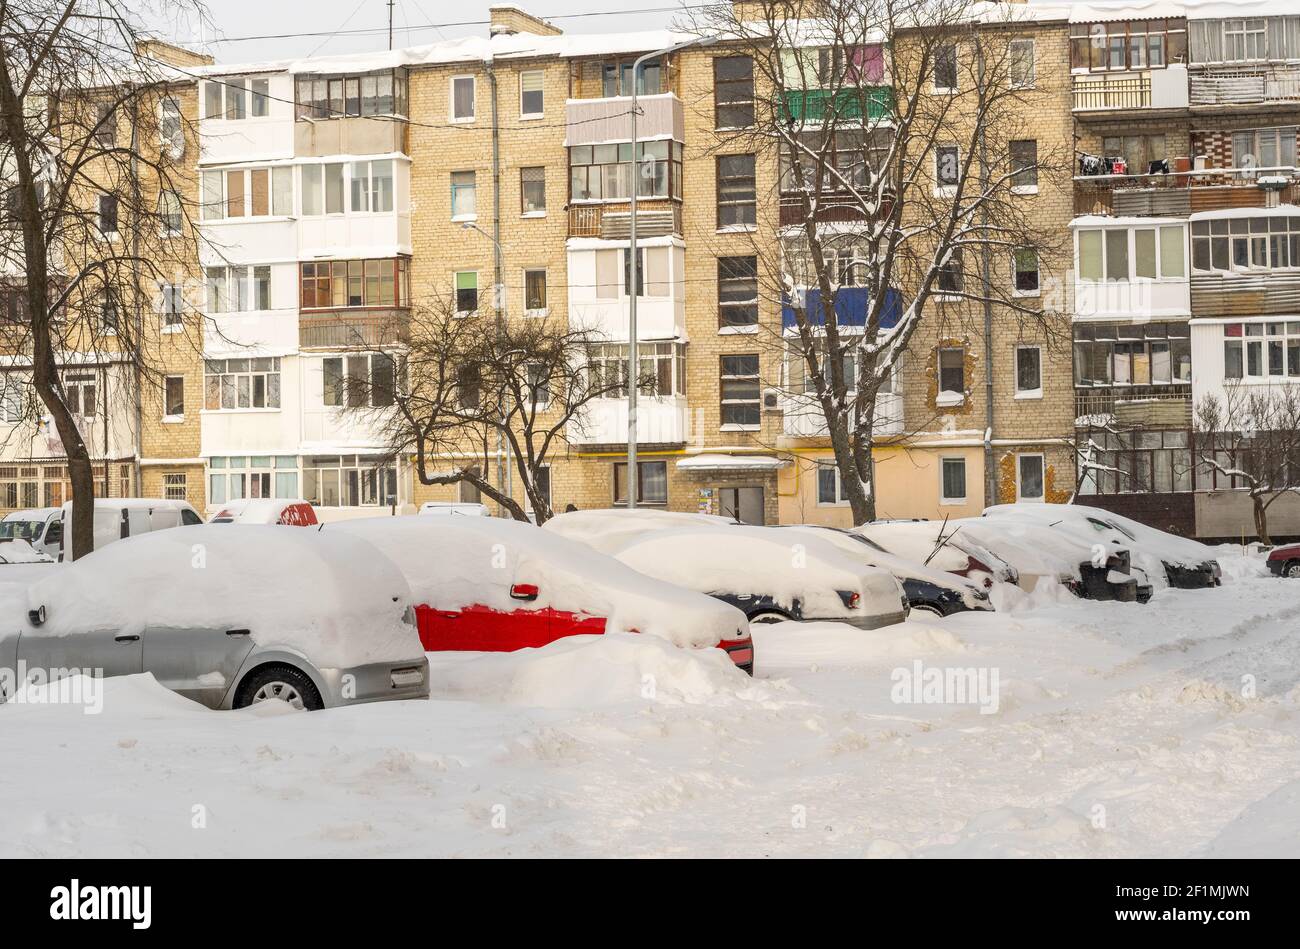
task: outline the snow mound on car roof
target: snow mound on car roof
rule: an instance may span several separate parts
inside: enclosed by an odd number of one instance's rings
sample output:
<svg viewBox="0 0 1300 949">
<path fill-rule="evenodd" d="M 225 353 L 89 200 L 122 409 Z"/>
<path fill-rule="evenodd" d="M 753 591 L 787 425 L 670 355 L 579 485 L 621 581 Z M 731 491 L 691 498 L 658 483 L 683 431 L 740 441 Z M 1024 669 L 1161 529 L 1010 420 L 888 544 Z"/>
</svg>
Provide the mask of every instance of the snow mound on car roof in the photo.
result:
<svg viewBox="0 0 1300 949">
<path fill-rule="evenodd" d="M 957 530 L 959 536 L 968 535 L 979 545 L 986 547 L 1017 570 L 1023 578 L 1043 577 L 1080 580 L 1080 564 L 1091 561 L 1091 548 L 1070 536 L 1051 529 L 1045 525 L 1025 519 L 1007 518 L 966 518 L 949 522 L 949 530 Z"/>
<path fill-rule="evenodd" d="M 813 536 L 833 545 L 850 558 L 888 571 L 897 577 L 924 580 L 942 588 L 964 593 L 978 589 L 976 585 L 959 576 L 883 550 L 862 541 L 863 535 L 812 525 L 799 525 L 781 529 L 782 533 L 787 532 Z"/>
<path fill-rule="evenodd" d="M 739 670 L 720 649 L 681 650 L 657 637 L 617 633 L 600 636 L 572 636 L 536 649 L 523 649 L 508 653 L 436 654 L 431 656 L 431 697 L 453 697 L 549 708 L 586 708 L 648 702 L 673 705 L 722 704 L 741 701 L 783 705 L 780 685 L 757 682 Z"/>
<path fill-rule="evenodd" d="M 682 647 L 713 646 L 721 639 L 742 635 L 748 624 L 740 611 L 728 604 L 641 573 L 584 545 L 526 523 L 502 518 L 381 517 L 352 520 L 329 525 L 324 533 L 351 533 L 372 543 L 390 557 L 405 574 L 417 603 L 448 610 L 479 604 L 507 612 L 525 606 L 508 595 L 513 583 L 531 583 L 539 587 L 539 597 L 526 605 L 606 617 L 608 631 L 636 631 L 658 636 Z"/>
<path fill-rule="evenodd" d="M 402 621 L 410 602 L 410 590 L 400 571 L 375 548 L 355 536 L 259 525 L 197 525 L 158 531 L 114 543 L 54 570 L 28 590 L 29 610 L 44 604 L 48 616 L 40 635 L 68 635 L 98 627 L 141 633 L 146 626 L 249 628 L 257 644 L 298 649 L 319 667 L 338 667 L 421 656 L 422 652 L 414 627 Z"/>
<path fill-rule="evenodd" d="M 897 613 L 900 608 L 901 590 L 896 580 L 886 572 L 852 560 L 830 544 L 813 536 L 740 525 L 723 529 L 708 527 L 661 530 L 635 538 L 616 551 L 617 558 L 646 574 L 702 592 L 767 594 L 783 609 L 802 599 L 804 616 L 825 618 L 850 615 L 837 591 L 856 592 L 861 596 L 863 610 L 870 613 Z"/>
<path fill-rule="evenodd" d="M 727 518 L 704 514 L 636 509 L 631 511 L 614 509 L 566 512 L 552 518 L 543 526 L 546 530 L 585 544 L 604 553 L 611 554 L 632 540 L 648 532 L 677 528 L 705 528 L 709 527 L 730 528 L 736 526 L 735 522 Z"/>
</svg>

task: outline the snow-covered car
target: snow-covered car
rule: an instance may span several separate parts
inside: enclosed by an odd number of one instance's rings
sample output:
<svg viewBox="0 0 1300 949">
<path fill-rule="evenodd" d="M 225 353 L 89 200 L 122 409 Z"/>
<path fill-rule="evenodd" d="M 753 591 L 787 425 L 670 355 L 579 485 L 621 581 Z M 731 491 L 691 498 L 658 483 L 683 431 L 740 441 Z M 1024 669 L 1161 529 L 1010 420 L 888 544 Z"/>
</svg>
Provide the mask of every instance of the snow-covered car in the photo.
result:
<svg viewBox="0 0 1300 949">
<path fill-rule="evenodd" d="M 1146 603 L 1154 591 L 1144 570 L 1132 565 L 1128 549 L 1112 543 L 1086 542 L 1072 530 L 1055 528 L 1030 518 L 1000 517 L 981 517 L 950 521 L 948 528 L 989 549 L 1015 567 L 1022 589 L 1032 590 L 1044 579 L 1055 580 L 1081 598 Z"/>
<path fill-rule="evenodd" d="M 12 511 L 0 520 L 0 543 L 20 539 L 53 559 L 57 559 L 61 550 L 62 528 L 61 507 L 45 507 Z"/>
<path fill-rule="evenodd" d="M 711 527 L 729 529 L 739 526 L 734 520 L 714 515 L 638 508 L 633 510 L 621 509 L 597 509 L 574 511 L 555 515 L 543 525 L 544 529 L 585 544 L 609 555 L 634 538 L 665 529 Z"/>
<path fill-rule="evenodd" d="M 908 608 L 902 587 L 890 573 L 849 557 L 831 544 L 813 535 L 788 535 L 765 527 L 737 525 L 723 529 L 710 526 L 666 529 L 642 533 L 616 550 L 614 556 L 634 569 L 659 579 L 708 594 L 739 607 L 752 623 L 828 620 L 871 629 L 905 620 Z"/>
<path fill-rule="evenodd" d="M 93 549 L 98 550 L 116 541 L 175 527 L 203 524 L 203 517 L 187 501 L 156 498 L 95 498 L 93 508 Z M 62 504 L 60 539 L 71 535 L 72 500 Z"/>
<path fill-rule="evenodd" d="M 739 610 L 697 592 L 654 579 L 584 545 L 526 523 L 504 518 L 460 518 L 378 517 L 329 524 L 324 533 L 348 533 L 368 541 L 400 566 L 412 590 L 421 642 L 426 650 L 508 651 L 545 645 L 563 637 L 629 631 L 658 636 L 685 648 L 722 648 L 737 666 L 753 674 L 753 648 L 745 615 Z"/>
<path fill-rule="evenodd" d="M 1267 567 L 1274 576 L 1293 578 L 1300 578 L 1300 544 L 1292 544 L 1273 548 L 1269 551 L 1266 561 Z"/>
<path fill-rule="evenodd" d="M 489 517 L 491 513 L 487 506 L 478 502 L 455 502 L 429 501 L 423 503 L 418 510 L 419 515 L 432 516 Z"/>
<path fill-rule="evenodd" d="M 310 527 L 318 524 L 314 508 L 305 499 L 243 499 L 225 503 L 209 521 L 214 524 L 231 523 Z"/>
<path fill-rule="evenodd" d="M 987 517 L 1025 517 L 1044 525 L 1072 530 L 1079 539 L 1090 543 L 1099 540 L 1129 549 L 1132 562 L 1149 576 L 1172 587 L 1188 589 L 1212 587 L 1221 584 L 1221 570 L 1212 550 L 1204 544 L 1163 531 L 1100 508 L 1077 504 L 1052 505 L 1019 503 L 991 506 L 984 511 Z"/>
<path fill-rule="evenodd" d="M 956 533 L 944 521 L 914 520 L 889 520 L 872 522 L 854 527 L 853 531 L 866 538 L 882 550 L 937 570 L 958 575 L 989 588 L 996 582 L 1018 583 L 1016 570 L 993 552 Z"/>
<path fill-rule="evenodd" d="M 838 548 L 846 555 L 868 565 L 886 570 L 901 584 L 911 610 L 931 613 L 942 617 L 969 610 L 992 610 L 993 606 L 985 589 L 974 582 L 889 553 L 861 533 L 848 529 L 808 525 L 792 525 L 771 528 L 775 530 L 812 535 Z"/>
<path fill-rule="evenodd" d="M 46 564 L 54 563 L 54 559 L 43 551 L 37 549 L 23 539 L 13 539 L 0 544 L 0 564 L 7 565 Z"/>
<path fill-rule="evenodd" d="M 342 532 L 290 531 L 268 526 L 230 527 L 203 525 L 160 531 L 96 551 L 76 561 L 56 567 L 26 590 L 25 602 L 5 599 L 17 613 L 0 625 L 0 668 L 23 669 L 53 677 L 85 672 L 109 677 L 151 673 L 161 685 L 213 709 L 241 708 L 273 697 L 307 710 L 394 699 L 428 698 L 428 663 L 419 642 L 408 583 L 395 565 L 366 541 Z"/>
</svg>

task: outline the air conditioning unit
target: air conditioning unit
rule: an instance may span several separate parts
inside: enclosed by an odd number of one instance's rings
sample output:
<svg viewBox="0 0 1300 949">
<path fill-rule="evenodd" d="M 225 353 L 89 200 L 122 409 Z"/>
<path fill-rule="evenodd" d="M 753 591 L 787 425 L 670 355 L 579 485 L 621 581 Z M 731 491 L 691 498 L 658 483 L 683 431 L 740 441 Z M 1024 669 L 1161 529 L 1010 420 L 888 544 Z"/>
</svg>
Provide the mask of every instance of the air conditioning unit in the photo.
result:
<svg viewBox="0 0 1300 949">
<path fill-rule="evenodd" d="M 765 412 L 776 412 L 781 410 L 781 402 L 779 390 L 774 388 L 765 388 L 762 394 L 762 410 Z"/>
</svg>

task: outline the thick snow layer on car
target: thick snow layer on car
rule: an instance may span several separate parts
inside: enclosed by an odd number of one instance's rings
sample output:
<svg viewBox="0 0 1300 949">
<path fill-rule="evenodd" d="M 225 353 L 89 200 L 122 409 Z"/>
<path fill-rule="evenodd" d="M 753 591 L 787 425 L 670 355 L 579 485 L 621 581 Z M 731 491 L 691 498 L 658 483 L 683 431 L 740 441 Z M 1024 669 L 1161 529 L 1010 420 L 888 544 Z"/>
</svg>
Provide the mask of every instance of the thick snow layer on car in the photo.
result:
<svg viewBox="0 0 1300 949">
<path fill-rule="evenodd" d="M 608 631 L 636 631 L 656 635 L 684 647 L 712 647 L 722 639 L 742 635 L 748 623 L 738 609 L 693 591 L 656 580 L 582 544 L 522 522 L 500 518 L 444 518 L 419 516 L 357 519 L 328 525 L 323 533 L 349 533 L 367 540 L 384 552 L 404 571 L 417 603 L 448 610 L 479 604 L 495 609 L 549 608 L 606 617 Z M 524 605 L 509 596 L 512 583 L 536 584 L 538 598 Z"/>
<path fill-rule="evenodd" d="M 658 530 L 693 527 L 714 527 L 729 528 L 737 526 L 733 520 L 712 515 L 639 509 L 631 510 L 601 509 L 562 513 L 553 517 L 544 525 L 544 529 L 589 546 L 604 553 L 611 554 L 635 538 Z"/>
<path fill-rule="evenodd" d="M 0 543 L 0 564 L 30 564 L 49 563 L 53 560 L 46 554 L 36 550 L 25 540 L 15 538 L 11 540 Z"/>
<path fill-rule="evenodd" d="M 969 565 L 968 553 L 955 544 L 940 544 L 942 538 L 951 533 L 951 528 L 940 521 L 905 521 L 863 524 L 852 529 L 868 538 L 889 552 L 913 561 L 928 565 L 931 569 L 948 572 L 965 570 Z"/>
<path fill-rule="evenodd" d="M 339 667 L 422 656 L 417 630 L 402 619 L 411 602 L 409 586 L 396 566 L 364 540 L 343 534 L 253 525 L 197 525 L 150 533 L 106 546 L 70 564 L 60 565 L 28 589 L 28 610 L 44 605 L 47 616 L 40 635 L 73 635 L 85 629 L 108 628 L 134 633 L 148 626 L 249 628 L 255 642 L 265 647 L 282 646 L 299 651 L 319 667 Z"/>
<path fill-rule="evenodd" d="M 229 502 L 221 506 L 216 516 L 225 516 L 232 517 L 234 523 L 272 525 L 277 524 L 286 507 L 296 504 L 306 504 L 306 500 L 276 499 L 242 499 Z"/>
<path fill-rule="evenodd" d="M 1031 590 L 1041 577 L 1065 581 L 1081 579 L 1080 565 L 1091 561 L 1091 548 L 1074 539 L 1034 522 L 1009 518 L 967 518 L 949 522 L 948 530 L 957 532 L 957 536 L 968 536 L 1016 569 L 1021 576 L 1021 586 Z"/>
<path fill-rule="evenodd" d="M 801 600 L 805 617 L 831 618 L 898 613 L 903 593 L 897 581 L 886 571 L 869 567 L 842 554 L 836 547 L 812 535 L 787 536 L 785 531 L 739 525 L 720 530 L 709 526 L 656 531 L 633 539 L 615 552 L 616 557 L 639 571 L 700 592 L 768 595 L 782 608 L 789 608 L 796 599 Z M 837 591 L 858 593 L 861 599 L 857 610 L 849 611 Z"/>
</svg>

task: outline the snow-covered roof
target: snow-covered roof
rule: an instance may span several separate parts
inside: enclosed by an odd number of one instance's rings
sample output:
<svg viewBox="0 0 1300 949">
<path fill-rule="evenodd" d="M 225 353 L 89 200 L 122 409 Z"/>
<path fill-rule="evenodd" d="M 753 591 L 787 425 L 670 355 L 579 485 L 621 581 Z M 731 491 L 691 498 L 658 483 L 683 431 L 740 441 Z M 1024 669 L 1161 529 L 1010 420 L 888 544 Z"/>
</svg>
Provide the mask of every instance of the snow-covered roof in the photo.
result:
<svg viewBox="0 0 1300 949">
<path fill-rule="evenodd" d="M 1178 218 L 1140 217 L 1135 216 L 1131 217 L 1099 215 L 1084 215 L 1073 219 L 1068 223 L 1071 228 L 1116 226 L 1129 226 L 1180 225 L 1185 223 L 1184 219 Z"/>
<path fill-rule="evenodd" d="M 658 530 L 687 527 L 709 527 L 727 529 L 735 527 L 735 522 L 719 516 L 695 513 L 666 511 L 649 508 L 630 509 L 604 509 L 582 510 L 558 514 L 546 522 L 543 529 L 589 546 L 604 553 L 612 553 L 633 538 Z"/>
<path fill-rule="evenodd" d="M 1259 17 L 1283 15 L 1292 12 L 1280 9 L 1278 4 L 1269 0 L 1116 0 L 1112 3 L 1105 0 L 1095 0 L 1095 2 L 1070 4 L 1069 22 L 1080 23 L 1149 19 L 1160 18 L 1215 19 L 1227 17 Z"/>
<path fill-rule="evenodd" d="M 737 455 L 717 453 L 704 453 L 680 459 L 675 466 L 680 470 L 701 471 L 724 470 L 747 470 L 772 471 L 788 466 L 789 460 L 777 458 L 769 455 Z"/>
<path fill-rule="evenodd" d="M 1300 206 L 1292 205 L 1280 205 L 1270 208 L 1227 208 L 1215 210 L 1196 212 L 1189 215 L 1188 220 L 1192 222 L 1212 220 L 1249 218 L 1260 217 L 1281 217 L 1300 216 Z"/>
</svg>

